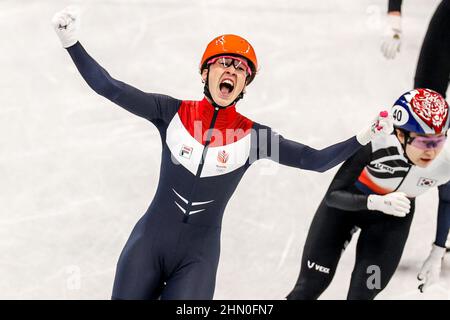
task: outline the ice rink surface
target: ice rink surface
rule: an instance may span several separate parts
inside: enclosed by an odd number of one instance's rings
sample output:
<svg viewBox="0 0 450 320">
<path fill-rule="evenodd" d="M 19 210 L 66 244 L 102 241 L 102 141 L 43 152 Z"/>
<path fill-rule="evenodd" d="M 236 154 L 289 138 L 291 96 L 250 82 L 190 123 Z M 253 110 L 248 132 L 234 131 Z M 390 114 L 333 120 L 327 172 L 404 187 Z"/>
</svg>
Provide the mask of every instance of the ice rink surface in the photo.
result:
<svg viewBox="0 0 450 320">
<path fill-rule="evenodd" d="M 180 99 L 202 99 L 202 85 L 197 67 L 205 46 L 216 35 L 235 32 L 249 39 L 257 53 L 262 68 L 236 109 L 250 118 L 272 127 L 288 138 L 320 148 L 351 136 L 367 125 L 379 109 L 390 107 L 398 96 L 411 88 L 418 54 L 430 18 L 439 0 L 404 0 L 403 41 L 401 53 L 394 61 L 386 61 L 379 51 L 387 0 L 281 0 L 277 1 L 245 0 L 237 2 L 209 0 L 110 0 L 63 1 L 39 0 L 0 0 L 0 71 L 0 299 L 109 299 L 117 260 L 133 226 L 148 207 L 157 186 L 161 146 L 158 132 L 150 123 L 129 113 L 94 93 L 81 78 L 51 27 L 50 20 L 54 13 L 69 4 L 79 5 L 82 10 L 81 42 L 90 54 L 116 78 L 149 92 L 164 93 Z M 229 203 L 223 221 L 221 258 L 218 273 L 215 299 L 283 299 L 297 280 L 302 250 L 309 224 L 322 197 L 337 168 L 323 174 L 297 170 L 261 161 L 247 172 Z M 418 198 L 415 220 L 398 271 L 379 299 L 450 299 L 450 258 L 447 254 L 442 282 L 424 294 L 418 293 L 416 275 L 428 253 L 435 234 L 437 194 L 436 190 Z M 343 256 L 334 280 L 322 299 L 345 299 L 354 260 L 355 238 Z"/>
</svg>

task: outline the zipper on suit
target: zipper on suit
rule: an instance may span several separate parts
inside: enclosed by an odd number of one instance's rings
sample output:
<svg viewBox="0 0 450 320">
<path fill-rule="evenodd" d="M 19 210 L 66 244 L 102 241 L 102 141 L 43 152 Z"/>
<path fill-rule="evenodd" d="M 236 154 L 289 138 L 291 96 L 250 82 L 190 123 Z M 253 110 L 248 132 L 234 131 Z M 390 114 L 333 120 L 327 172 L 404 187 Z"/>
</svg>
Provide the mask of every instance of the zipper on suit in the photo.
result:
<svg viewBox="0 0 450 320">
<path fill-rule="evenodd" d="M 193 187 L 192 187 L 191 191 L 191 195 L 189 198 L 189 200 L 184 218 L 183 217 L 183 222 L 187 222 L 189 218 L 189 214 L 191 210 L 192 202 L 193 202 L 192 197 L 195 193 L 198 182 L 200 178 L 206 156 L 210 142 L 211 142 L 212 130 L 213 129 L 218 115 L 219 109 L 220 108 L 216 107 L 211 121 L 209 127 L 207 136 L 199 165 L 196 174 Z"/>
</svg>

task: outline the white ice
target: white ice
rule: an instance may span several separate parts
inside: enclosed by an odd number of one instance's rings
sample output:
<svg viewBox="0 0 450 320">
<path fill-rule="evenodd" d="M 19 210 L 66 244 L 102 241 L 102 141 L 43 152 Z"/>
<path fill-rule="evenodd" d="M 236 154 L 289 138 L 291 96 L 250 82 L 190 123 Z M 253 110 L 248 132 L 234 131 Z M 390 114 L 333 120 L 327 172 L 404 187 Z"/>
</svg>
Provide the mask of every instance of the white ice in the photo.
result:
<svg viewBox="0 0 450 320">
<path fill-rule="evenodd" d="M 149 92 L 165 93 L 182 99 L 201 99 L 202 87 L 197 68 L 204 47 L 215 35 L 234 32 L 249 39 L 257 51 L 261 69 L 237 110 L 256 121 L 273 127 L 286 137 L 320 148 L 351 136 L 365 126 L 381 108 L 388 108 L 400 94 L 410 89 L 423 36 L 438 0 L 404 0 L 404 38 L 401 52 L 395 61 L 384 60 L 379 49 L 387 0 L 312 0 L 246 1 L 118 0 L 60 1 L 52 0 L 0 0 L 0 7 L 0 197 L 0 299 L 106 299 L 110 298 L 116 262 L 132 228 L 149 204 L 157 186 L 161 146 L 157 130 L 147 122 L 119 108 L 90 90 L 75 69 L 67 53 L 62 49 L 49 21 L 53 14 L 68 4 L 78 4 L 83 11 L 80 39 L 90 54 L 115 77 Z M 249 169 L 228 205 L 223 222 L 221 259 L 217 279 L 215 299 L 283 299 L 296 282 L 303 245 L 311 219 L 336 170 L 321 174 L 281 167 L 263 161 Z M 450 260 L 446 258 L 442 283 L 425 294 L 418 293 L 416 274 L 428 253 L 435 234 L 437 191 L 419 197 L 416 215 L 402 260 L 397 272 L 379 299 L 450 299 Z M 354 260 L 355 240 L 342 258 L 334 281 L 322 297 L 328 299 L 345 299 Z"/>
</svg>

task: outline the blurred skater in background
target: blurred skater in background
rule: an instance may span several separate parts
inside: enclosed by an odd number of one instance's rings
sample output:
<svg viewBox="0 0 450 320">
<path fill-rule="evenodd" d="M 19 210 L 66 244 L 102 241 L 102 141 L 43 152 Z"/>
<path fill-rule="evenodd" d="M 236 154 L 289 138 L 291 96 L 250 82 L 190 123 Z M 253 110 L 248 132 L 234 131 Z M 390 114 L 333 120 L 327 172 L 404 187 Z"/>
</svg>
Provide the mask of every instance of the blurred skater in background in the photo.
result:
<svg viewBox="0 0 450 320">
<path fill-rule="evenodd" d="M 428 88 L 440 93 L 445 99 L 450 79 L 450 0 L 443 0 L 438 6 L 431 20 L 422 45 L 416 69 L 414 80 L 414 88 Z M 389 26 L 387 28 L 385 38 L 382 44 L 381 49 L 384 56 L 388 59 L 394 59 L 401 48 L 402 36 L 402 27 L 401 8 L 402 0 L 389 0 L 388 13 L 387 17 Z"/>
</svg>

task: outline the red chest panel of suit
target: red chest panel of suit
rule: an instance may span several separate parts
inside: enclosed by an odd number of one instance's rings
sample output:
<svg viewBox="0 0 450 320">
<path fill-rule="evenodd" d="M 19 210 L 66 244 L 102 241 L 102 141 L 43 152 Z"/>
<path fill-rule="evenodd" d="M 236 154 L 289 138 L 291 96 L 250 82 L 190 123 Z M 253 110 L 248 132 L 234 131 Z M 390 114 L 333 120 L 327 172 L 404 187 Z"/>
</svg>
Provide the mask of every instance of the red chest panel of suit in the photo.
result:
<svg viewBox="0 0 450 320">
<path fill-rule="evenodd" d="M 219 109 L 217 115 L 214 125 L 209 146 L 214 147 L 231 144 L 240 140 L 250 133 L 253 123 L 252 121 L 238 113 L 234 105 L 223 109 Z M 190 135 L 200 143 L 204 145 L 207 138 L 207 131 L 210 127 L 214 116 L 215 108 L 205 98 L 200 101 L 183 101 L 178 111 L 178 115 L 183 125 Z"/>
</svg>

